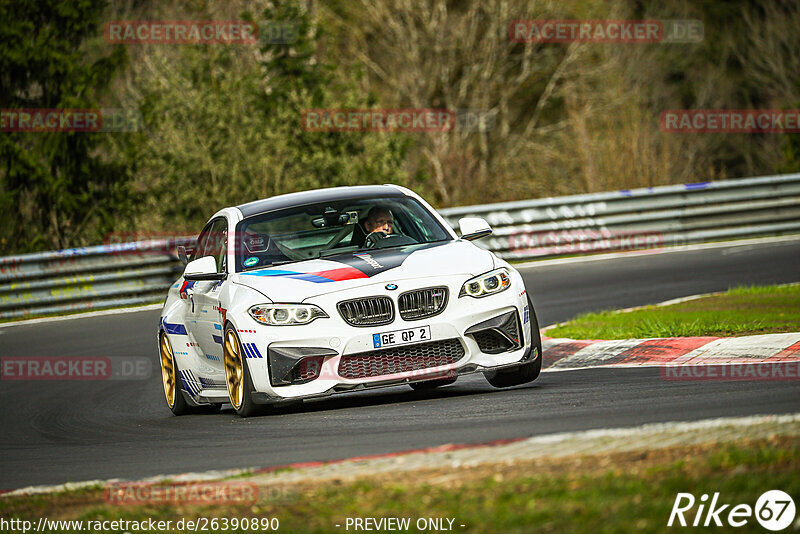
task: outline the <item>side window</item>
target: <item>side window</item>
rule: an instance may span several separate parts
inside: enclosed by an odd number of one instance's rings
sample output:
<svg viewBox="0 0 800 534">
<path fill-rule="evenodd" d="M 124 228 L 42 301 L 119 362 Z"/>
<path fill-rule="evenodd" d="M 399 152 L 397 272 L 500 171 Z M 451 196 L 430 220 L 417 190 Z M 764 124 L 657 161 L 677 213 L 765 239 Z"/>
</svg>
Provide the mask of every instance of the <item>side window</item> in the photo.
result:
<svg viewBox="0 0 800 534">
<path fill-rule="evenodd" d="M 227 221 L 223 218 L 219 218 L 212 221 L 206 226 L 198 239 L 198 245 L 195 253 L 193 259 L 201 258 L 207 256 L 212 256 L 216 259 L 217 272 L 225 272 L 226 268 L 227 234 Z"/>
<path fill-rule="evenodd" d="M 211 228 L 215 221 L 212 221 L 206 225 L 199 235 L 192 257 L 189 259 L 194 260 L 198 259 L 207 255 L 208 245 L 211 235 Z"/>
<path fill-rule="evenodd" d="M 227 234 L 227 219 L 221 218 L 212 222 L 210 237 L 205 255 L 209 255 L 215 257 L 217 268 L 217 272 L 224 272 L 226 268 Z"/>
</svg>

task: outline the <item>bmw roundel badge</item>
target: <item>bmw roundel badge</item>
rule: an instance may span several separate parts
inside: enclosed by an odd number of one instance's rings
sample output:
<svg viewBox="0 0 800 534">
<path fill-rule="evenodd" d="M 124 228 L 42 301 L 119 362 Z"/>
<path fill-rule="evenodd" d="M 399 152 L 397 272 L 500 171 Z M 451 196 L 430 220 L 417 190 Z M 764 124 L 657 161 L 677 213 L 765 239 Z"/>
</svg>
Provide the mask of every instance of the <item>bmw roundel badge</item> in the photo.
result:
<svg viewBox="0 0 800 534">
<path fill-rule="evenodd" d="M 389 283 L 391 284 L 388 284 L 384 287 L 388 290 L 395 290 L 399 287 L 395 284 Z"/>
</svg>

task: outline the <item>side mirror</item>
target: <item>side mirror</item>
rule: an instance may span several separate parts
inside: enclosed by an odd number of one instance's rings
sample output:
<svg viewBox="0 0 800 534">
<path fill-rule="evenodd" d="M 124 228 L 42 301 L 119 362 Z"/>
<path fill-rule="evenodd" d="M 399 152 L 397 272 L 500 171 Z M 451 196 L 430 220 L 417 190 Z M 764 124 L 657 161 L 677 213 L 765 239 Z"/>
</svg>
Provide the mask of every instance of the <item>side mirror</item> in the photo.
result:
<svg viewBox="0 0 800 534">
<path fill-rule="evenodd" d="M 227 275 L 224 273 L 217 273 L 216 261 L 213 256 L 206 256 L 192 261 L 187 264 L 184 271 L 184 279 L 191 281 L 216 281 L 225 279 Z"/>
<path fill-rule="evenodd" d="M 459 225 L 462 239 L 469 240 L 476 240 L 487 236 L 491 234 L 492 230 L 490 226 L 483 218 L 475 217 L 467 217 L 459 219 Z"/>
</svg>

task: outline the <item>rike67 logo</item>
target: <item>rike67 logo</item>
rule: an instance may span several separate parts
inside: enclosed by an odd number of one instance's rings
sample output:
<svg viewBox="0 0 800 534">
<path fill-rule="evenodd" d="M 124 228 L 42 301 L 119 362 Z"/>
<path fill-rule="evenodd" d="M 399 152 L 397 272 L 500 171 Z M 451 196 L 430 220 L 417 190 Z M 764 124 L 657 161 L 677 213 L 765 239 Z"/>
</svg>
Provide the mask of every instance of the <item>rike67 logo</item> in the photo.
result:
<svg viewBox="0 0 800 534">
<path fill-rule="evenodd" d="M 719 492 L 715 492 L 709 503 L 709 494 L 703 494 L 698 502 L 691 493 L 678 493 L 670 514 L 667 526 L 696 527 L 722 526 L 726 524 L 733 527 L 742 527 L 750 523 L 753 518 L 764 528 L 773 531 L 779 531 L 785 529 L 793 523 L 796 513 L 796 508 L 793 499 L 786 493 L 780 490 L 771 490 L 762 494 L 757 500 L 754 508 L 747 504 L 738 504 L 734 506 L 728 503 L 721 502 Z"/>
</svg>

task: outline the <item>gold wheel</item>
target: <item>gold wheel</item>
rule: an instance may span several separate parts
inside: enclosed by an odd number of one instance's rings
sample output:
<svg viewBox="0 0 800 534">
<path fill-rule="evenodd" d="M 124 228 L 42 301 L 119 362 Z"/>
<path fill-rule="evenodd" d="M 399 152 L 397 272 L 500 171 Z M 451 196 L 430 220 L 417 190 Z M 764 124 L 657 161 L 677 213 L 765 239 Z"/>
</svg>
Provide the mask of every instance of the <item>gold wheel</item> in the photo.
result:
<svg viewBox="0 0 800 534">
<path fill-rule="evenodd" d="M 235 332 L 230 328 L 226 333 L 224 348 L 224 364 L 226 377 L 227 387 L 232 406 L 237 410 L 241 409 L 243 401 L 244 383 L 244 372 L 241 346 Z"/>
<path fill-rule="evenodd" d="M 170 344 L 165 334 L 162 334 L 160 340 L 160 353 L 162 380 L 165 395 L 168 406 L 172 409 L 175 405 L 176 387 L 174 357 Z"/>
</svg>

